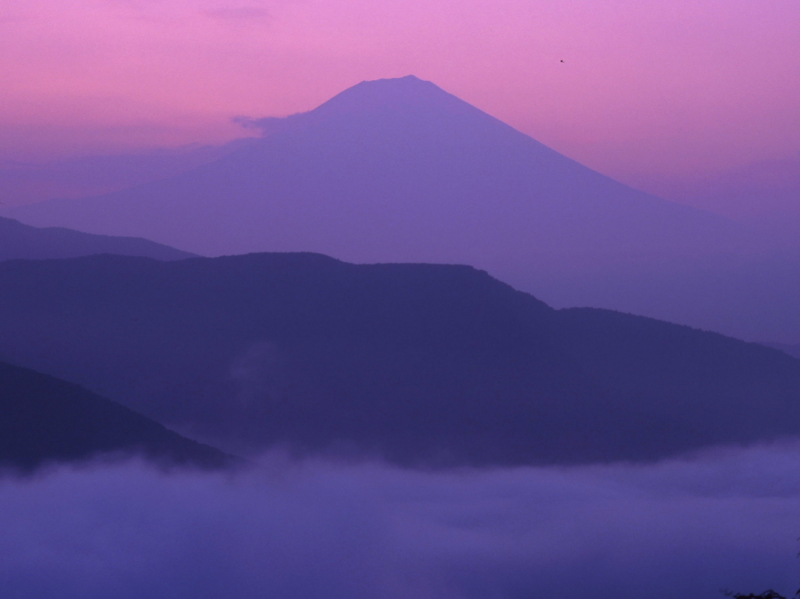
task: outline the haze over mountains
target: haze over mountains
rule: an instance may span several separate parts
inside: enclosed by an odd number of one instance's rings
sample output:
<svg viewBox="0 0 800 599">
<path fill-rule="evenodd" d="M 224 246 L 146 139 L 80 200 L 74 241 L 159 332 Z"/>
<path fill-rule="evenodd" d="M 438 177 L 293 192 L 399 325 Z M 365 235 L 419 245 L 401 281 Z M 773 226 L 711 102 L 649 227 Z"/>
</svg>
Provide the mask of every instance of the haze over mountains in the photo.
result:
<svg viewBox="0 0 800 599">
<path fill-rule="evenodd" d="M 376 455 L 404 465 L 580 463 L 622 459 L 649 460 L 715 444 L 746 443 L 800 434 L 800 361 L 773 349 L 654 320 L 594 309 L 557 310 L 470 267 L 402 264 L 352 265 L 316 254 L 255 254 L 211 259 L 199 258 L 167 262 L 143 258 L 105 255 L 63 260 L 0 262 L 0 359 L 75 382 L 193 437 L 228 450 L 255 452 L 282 445 L 300 453 L 331 452 Z"/>
<path fill-rule="evenodd" d="M 0 599 L 720 599 L 720 588 L 747 599 L 788 599 L 798 587 L 800 500 L 800 65 L 800 1 L 748 2 L 467 1 L 123 0 L 0 0 Z"/>
<path fill-rule="evenodd" d="M 800 315 L 793 308 L 800 300 L 800 253 L 772 243 L 737 222 L 644 194 L 581 166 L 431 84 L 413 77 L 365 82 L 350 88 L 312 111 L 282 119 L 264 119 L 251 122 L 264 130 L 264 137 L 213 162 L 172 177 L 95 198 L 51 201 L 11 209 L 10 214 L 30 224 L 64 226 L 87 232 L 143 237 L 200 254 L 215 255 L 265 251 L 314 251 L 355 262 L 414 262 L 463 263 L 476 266 L 557 306 L 583 305 L 613 308 L 699 326 L 749 339 L 795 343 L 800 337 Z"/>
<path fill-rule="evenodd" d="M 800 151 L 795 158 L 761 161 L 725 171 L 687 176 L 636 176 L 632 182 L 639 188 L 646 188 L 656 195 L 732 217 L 741 220 L 762 224 L 767 223 L 775 225 L 782 221 L 796 232 L 800 221 Z"/>
<path fill-rule="evenodd" d="M 26 204 L 56 198 L 78 198 L 120 190 L 151 181 L 165 178 L 213 161 L 249 143 L 252 138 L 241 138 L 225 144 L 215 146 L 192 144 L 175 148 L 163 148 L 107 155 L 91 155 L 74 158 L 32 163 L 18 162 L 0 162 L 0 205 L 10 206 Z"/>
</svg>

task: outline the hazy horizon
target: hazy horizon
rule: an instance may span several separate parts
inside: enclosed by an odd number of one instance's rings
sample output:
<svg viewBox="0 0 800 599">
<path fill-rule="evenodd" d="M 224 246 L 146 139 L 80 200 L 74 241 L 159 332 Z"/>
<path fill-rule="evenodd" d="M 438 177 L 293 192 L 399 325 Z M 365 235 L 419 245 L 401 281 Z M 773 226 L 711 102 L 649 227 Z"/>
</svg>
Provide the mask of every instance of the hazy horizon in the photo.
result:
<svg viewBox="0 0 800 599">
<path fill-rule="evenodd" d="M 800 6 L 789 0 L 761 3 L 713 0 L 644 4 L 628 0 L 611 3 L 589 0 L 578 7 L 545 0 L 510 0 L 499 7 L 472 0 L 456 5 L 444 0 L 405 3 L 402 7 L 365 0 L 324 2 L 211 0 L 129 1 L 83 0 L 65 5 L 54 0 L 6 2 L 0 12 L 0 75 L 4 81 L 4 101 L 0 109 L 0 160 L 62 157 L 226 141 L 240 135 L 232 116 L 281 116 L 306 111 L 359 81 L 413 74 L 431 81 L 581 163 L 624 181 L 629 176 L 672 176 L 737 168 L 762 161 L 794 159 L 800 149 L 800 122 L 796 108 L 800 85 L 793 73 L 800 56 L 795 34 L 800 26 Z"/>
<path fill-rule="evenodd" d="M 0 14 L 0 595 L 36 599 L 264 599 L 638 599 L 717 599 L 727 590 L 743 599 L 774 589 L 782 599 L 798 587 L 800 514 L 800 4 L 797 0 L 499 0 L 3 0 Z"/>
</svg>

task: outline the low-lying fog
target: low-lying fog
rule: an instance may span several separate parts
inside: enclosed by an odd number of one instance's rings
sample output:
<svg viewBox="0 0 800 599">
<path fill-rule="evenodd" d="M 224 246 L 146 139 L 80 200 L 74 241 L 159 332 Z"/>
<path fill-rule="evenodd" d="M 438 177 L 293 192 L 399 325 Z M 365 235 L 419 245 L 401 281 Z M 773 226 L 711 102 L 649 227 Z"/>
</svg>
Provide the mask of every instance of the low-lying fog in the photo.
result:
<svg viewBox="0 0 800 599">
<path fill-rule="evenodd" d="M 259 465 L 239 474 L 165 473 L 135 462 L 55 469 L 28 479 L 0 478 L 0 572 L 4 597 L 115 598 L 348 598 L 594 598 L 681 599 L 720 598 L 719 588 L 758 593 L 770 587 L 789 595 L 800 585 L 800 560 L 795 560 L 800 532 L 800 443 L 721 451 L 647 466 L 619 465 L 563 469 L 544 468 L 435 472 L 404 471 L 373 463 L 294 462 L 277 453 L 264 456 Z"/>
</svg>

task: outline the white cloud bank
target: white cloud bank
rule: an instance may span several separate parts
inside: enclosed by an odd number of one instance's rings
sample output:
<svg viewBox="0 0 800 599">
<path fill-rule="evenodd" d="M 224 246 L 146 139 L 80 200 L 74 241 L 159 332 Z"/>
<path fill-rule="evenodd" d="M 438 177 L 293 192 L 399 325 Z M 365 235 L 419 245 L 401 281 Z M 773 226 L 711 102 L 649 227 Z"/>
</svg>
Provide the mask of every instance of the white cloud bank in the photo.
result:
<svg viewBox="0 0 800 599">
<path fill-rule="evenodd" d="M 727 451 L 647 466 L 622 465 L 563 469 L 520 469 L 426 473 L 399 470 L 376 464 L 335 464 L 320 461 L 290 462 L 278 455 L 267 455 L 259 467 L 236 475 L 188 473 L 164 474 L 137 463 L 57 470 L 26 480 L 0 479 L 0 585 L 3 597 L 116 598 L 258 598 L 284 599 L 439 598 L 500 599 L 511 598 L 718 599 L 720 587 L 755 593 L 770 587 L 790 595 L 800 584 L 800 561 L 794 559 L 800 528 L 800 445 L 787 445 Z"/>
</svg>

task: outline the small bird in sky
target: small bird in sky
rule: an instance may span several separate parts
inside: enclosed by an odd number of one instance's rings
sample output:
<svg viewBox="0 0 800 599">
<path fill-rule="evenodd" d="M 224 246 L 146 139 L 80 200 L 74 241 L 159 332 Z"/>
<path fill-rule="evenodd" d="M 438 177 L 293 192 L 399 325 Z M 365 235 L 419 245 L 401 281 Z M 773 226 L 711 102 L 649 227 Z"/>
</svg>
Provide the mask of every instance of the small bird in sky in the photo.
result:
<svg viewBox="0 0 800 599">
<path fill-rule="evenodd" d="M 560 60 L 561 63 L 564 63 L 564 60 Z"/>
</svg>

